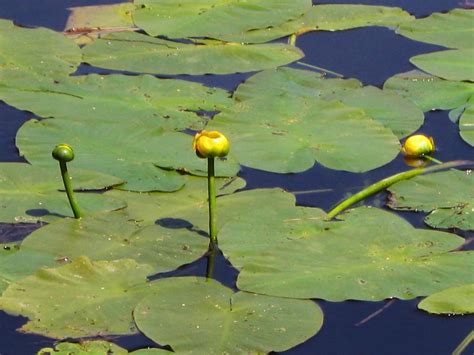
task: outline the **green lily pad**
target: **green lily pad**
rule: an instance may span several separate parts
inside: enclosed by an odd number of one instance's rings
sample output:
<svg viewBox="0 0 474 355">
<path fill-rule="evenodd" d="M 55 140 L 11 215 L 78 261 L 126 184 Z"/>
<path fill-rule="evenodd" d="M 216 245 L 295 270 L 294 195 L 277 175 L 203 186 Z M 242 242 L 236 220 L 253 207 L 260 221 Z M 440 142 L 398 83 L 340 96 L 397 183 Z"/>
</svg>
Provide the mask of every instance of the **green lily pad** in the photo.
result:
<svg viewBox="0 0 474 355">
<path fill-rule="evenodd" d="M 2 48 L 0 55 L 0 78 L 7 74 L 19 70 L 52 77 L 64 76 L 75 71 L 81 60 L 81 53 L 78 46 L 61 34 L 45 28 L 29 29 L 23 28 L 16 26 L 9 20 L 0 19 L 0 41 Z"/>
<path fill-rule="evenodd" d="M 398 24 L 413 20 L 415 18 L 401 8 L 393 7 L 375 6 L 355 4 L 319 4 L 309 9 L 304 15 L 294 20 L 288 21 L 269 28 L 259 29 L 249 31 L 242 33 L 236 33 L 224 36 L 219 36 L 219 38 L 230 41 L 253 43 L 259 43 L 269 41 L 296 33 L 300 34 L 311 31 L 330 31 L 345 30 L 359 27 L 370 26 L 375 26 L 396 27 Z"/>
<path fill-rule="evenodd" d="M 398 74 L 388 79 L 384 85 L 384 90 L 392 90 L 397 92 L 402 96 L 411 100 L 421 108 L 424 112 L 436 109 L 442 109 L 444 110 L 457 108 L 466 104 L 466 103 L 474 93 L 474 84 L 466 82 L 444 80 L 415 70 L 409 72 Z"/>
<path fill-rule="evenodd" d="M 153 122 L 155 128 L 162 128 L 168 130 L 182 130 L 188 128 L 200 130 L 204 127 L 207 119 L 198 115 L 195 111 L 218 111 L 231 104 L 229 93 L 224 90 L 206 87 L 200 84 L 181 80 L 167 79 L 159 79 L 146 75 L 136 76 L 114 75 L 91 75 L 68 77 L 57 79 L 45 77 L 27 75 L 20 70 L 0 84 L 0 99 L 17 108 L 30 111 L 41 117 L 47 117 L 89 120 L 107 120 L 112 124 L 117 121 L 133 121 Z"/>
<path fill-rule="evenodd" d="M 192 137 L 183 133 L 174 132 L 170 133 L 164 132 L 152 122 L 147 123 L 133 120 L 112 122 L 108 120 L 94 121 L 94 129 L 90 130 L 90 121 L 52 119 L 39 121 L 31 119 L 21 127 L 18 133 L 16 142 L 21 154 L 32 164 L 44 166 L 49 166 L 54 162 L 49 156 L 51 147 L 58 142 L 67 142 L 74 147 L 76 155 L 74 162 L 75 166 L 93 169 L 124 179 L 128 182 L 119 188 L 136 191 L 174 191 L 180 189 L 186 181 L 186 177 L 168 168 L 174 168 L 202 174 L 206 169 L 206 161 L 197 157 L 192 150 Z M 216 165 L 216 176 L 232 176 L 238 173 L 240 167 L 230 155 L 226 161 L 217 160 Z M 155 165 L 165 166 L 167 170 L 159 168 Z M 176 159 L 170 162 L 171 157 Z"/>
<path fill-rule="evenodd" d="M 329 168 L 354 172 L 367 171 L 388 163 L 399 154 L 399 142 L 391 130 L 369 117 L 363 110 L 347 106 L 338 101 L 309 100 L 303 97 L 284 97 L 277 100 L 273 97 L 264 96 L 238 103 L 214 117 L 206 128 L 225 132 L 232 143 L 232 152 L 241 164 L 253 168 L 280 173 L 300 172 L 311 168 L 316 161 Z"/>
<path fill-rule="evenodd" d="M 62 191 L 64 187 L 58 165 L 48 154 L 48 158 L 56 164 L 48 169 L 40 168 L 21 163 L 0 163 L 0 222 L 7 223 L 21 223 L 50 222 L 62 217 L 73 216 L 66 193 Z M 95 172 L 72 168 L 70 173 L 73 178 L 73 187 L 77 190 L 98 190 L 121 184 L 123 180 Z M 127 207 L 124 202 L 101 194 L 93 193 L 76 193 L 78 201 L 85 214 L 103 211 L 110 211 Z M 51 144 L 50 148 L 55 146 Z"/>
<path fill-rule="evenodd" d="M 472 96 L 469 101 L 461 116 L 459 121 L 460 135 L 466 142 L 472 146 L 474 146 L 474 96 Z"/>
<path fill-rule="evenodd" d="M 457 81 L 474 81 L 474 66 L 472 58 L 474 58 L 474 49 L 470 48 L 468 49 L 458 49 L 442 51 L 419 55 L 410 58 L 410 61 L 419 68 L 431 74 L 445 79 Z"/>
<path fill-rule="evenodd" d="M 39 270 L 35 275 L 24 278 L 10 285 L 0 299 L 0 308 L 10 314 L 28 317 L 29 321 L 19 329 L 23 332 L 38 334 L 54 338 L 81 337 L 114 334 L 118 335 L 133 334 L 137 332 L 132 316 L 132 310 L 140 300 L 156 288 L 153 283 L 146 282 L 146 278 L 153 270 L 151 266 L 138 264 L 133 260 L 125 259 L 113 261 L 106 261 L 90 262 L 87 257 L 80 257 L 71 263 L 57 268 Z"/>
<path fill-rule="evenodd" d="M 65 31 L 74 30 L 68 32 L 79 32 L 82 30 L 90 29 L 105 30 L 113 28 L 126 28 L 133 25 L 132 12 L 135 7 L 131 2 L 124 2 L 123 3 L 73 7 L 67 8 L 70 12 L 67 22 L 65 26 Z"/>
<path fill-rule="evenodd" d="M 327 79 L 316 73 L 309 71 L 283 67 L 277 69 L 264 71 L 256 74 L 239 86 L 233 97 L 238 101 L 264 96 L 269 97 L 300 97 L 329 100 L 340 100 L 346 105 L 362 109 L 371 117 L 392 130 L 397 137 L 401 138 L 417 130 L 423 122 L 424 118 L 423 112 L 409 100 L 393 92 L 383 91 L 371 86 L 362 87 L 362 83 L 354 79 Z"/>
<path fill-rule="evenodd" d="M 391 194 L 389 203 L 389 207 L 399 210 L 423 211 L 432 213 L 425 220 L 426 223 L 435 228 L 458 228 L 466 230 L 474 230 L 474 194 L 472 189 L 474 177 L 469 171 L 450 170 L 427 175 L 419 176 L 412 179 L 395 184 L 388 188 Z"/>
<path fill-rule="evenodd" d="M 463 244 L 463 238 L 447 233 L 413 228 L 408 222 L 390 213 L 372 208 L 358 208 L 344 215 L 344 221 L 328 222 L 323 231 L 318 230 L 310 220 L 301 225 L 298 231 L 302 237 L 298 239 L 293 236 L 286 242 L 280 242 L 276 246 L 246 260 L 239 275 L 237 285 L 241 290 L 282 297 L 305 298 L 320 298 L 332 301 L 341 301 L 349 299 L 376 301 L 392 297 L 407 299 L 430 294 L 446 288 L 473 282 L 474 252 L 449 252 Z M 248 233 L 240 233 L 241 244 L 245 245 L 245 238 L 255 238 L 253 232 L 254 224 L 246 223 L 244 218 L 225 225 L 220 235 L 220 241 L 227 238 L 227 232 L 237 227 L 243 230 L 246 224 Z M 274 220 L 271 224 L 267 223 L 268 233 L 281 228 L 281 220 Z M 223 246 L 223 252 L 232 255 L 230 250 L 226 251 Z M 344 253 L 340 252 L 344 245 Z"/>
<path fill-rule="evenodd" d="M 136 25 L 142 28 L 153 37 L 161 35 L 170 38 L 201 37 L 219 38 L 223 35 L 244 32 L 250 30 L 262 28 L 269 28 L 300 16 L 312 6 L 311 0 L 282 0 L 278 1 L 268 0 L 253 0 L 251 4 L 237 0 L 202 0 L 191 2 L 184 2 L 176 6 L 175 0 L 135 0 L 136 9 L 133 13 L 133 19 Z"/>
<path fill-rule="evenodd" d="M 38 351 L 37 355 L 82 355 L 86 354 L 103 355 L 111 354 L 116 355 L 126 355 L 130 353 L 127 350 L 112 343 L 102 340 L 94 340 L 90 341 L 82 341 L 79 343 L 62 342 L 55 345 L 54 349 L 52 348 L 44 348 Z"/>
<path fill-rule="evenodd" d="M 175 352 L 193 352 L 210 354 L 235 353 L 266 353 L 272 351 L 284 351 L 308 339 L 320 330 L 323 320 L 323 314 L 319 307 L 312 301 L 297 300 L 271 297 L 241 292 L 236 293 L 211 279 L 207 280 L 193 277 L 164 279 L 156 282 L 157 291 L 153 296 L 143 299 L 134 310 L 134 317 L 138 327 L 145 335 L 160 344 L 169 344 Z"/>
<path fill-rule="evenodd" d="M 457 314 L 461 315 L 474 313 L 474 284 L 467 284 L 469 285 L 464 285 L 447 289 L 436 293 L 429 296 L 423 300 L 418 304 L 418 308 L 434 314 L 446 314 L 450 315 Z"/>
<path fill-rule="evenodd" d="M 236 43 L 214 42 L 209 41 L 205 44 L 190 44 L 174 42 L 135 33 L 114 33 L 106 36 L 83 48 L 83 57 L 85 62 L 95 66 L 110 69 L 153 74 L 204 74 L 208 73 L 219 74 L 254 71 L 276 67 L 287 64 L 302 58 L 304 54 L 296 47 L 284 44 L 244 45 Z"/>
<path fill-rule="evenodd" d="M 409 38 L 419 41 L 441 45 L 450 48 L 472 48 L 472 26 L 474 19 L 474 11 L 465 9 L 454 9 L 447 13 L 434 13 L 427 17 L 413 21 L 401 23 L 397 31 L 397 33 Z"/>
</svg>

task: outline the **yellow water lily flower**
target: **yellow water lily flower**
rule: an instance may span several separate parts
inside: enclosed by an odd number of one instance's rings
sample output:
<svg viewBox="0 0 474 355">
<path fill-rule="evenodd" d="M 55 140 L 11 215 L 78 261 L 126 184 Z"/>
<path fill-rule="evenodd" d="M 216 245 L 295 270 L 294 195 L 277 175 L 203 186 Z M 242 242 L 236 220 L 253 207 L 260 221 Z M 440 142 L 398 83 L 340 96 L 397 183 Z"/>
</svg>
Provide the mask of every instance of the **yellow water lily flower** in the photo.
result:
<svg viewBox="0 0 474 355">
<path fill-rule="evenodd" d="M 217 131 L 201 131 L 195 135 L 193 142 L 193 149 L 196 153 L 198 157 L 203 158 L 219 157 L 223 157 L 227 155 L 230 148 L 230 144 L 228 139 L 221 133 Z"/>
<path fill-rule="evenodd" d="M 434 141 L 432 137 L 428 137 L 420 134 L 421 135 L 414 135 L 409 137 L 405 142 L 402 148 L 402 153 L 409 157 L 420 157 L 424 155 L 430 154 L 435 151 L 435 146 Z"/>
</svg>

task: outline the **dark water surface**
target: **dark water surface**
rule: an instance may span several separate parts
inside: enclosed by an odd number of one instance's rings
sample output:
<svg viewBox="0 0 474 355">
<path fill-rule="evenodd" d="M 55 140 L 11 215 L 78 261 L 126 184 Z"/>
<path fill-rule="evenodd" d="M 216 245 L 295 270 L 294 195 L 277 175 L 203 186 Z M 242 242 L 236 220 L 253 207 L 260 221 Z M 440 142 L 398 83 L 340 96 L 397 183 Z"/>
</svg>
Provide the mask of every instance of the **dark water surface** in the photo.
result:
<svg viewBox="0 0 474 355">
<path fill-rule="evenodd" d="M 324 312 L 325 322 L 321 331 L 313 338 L 285 354 L 450 354 L 474 326 L 474 316 L 454 317 L 433 316 L 417 310 L 418 299 L 410 301 L 356 302 L 335 303 L 318 301 Z M 367 85 L 381 86 L 386 79 L 395 74 L 413 69 L 408 59 L 414 55 L 435 51 L 441 47 L 408 40 L 385 28 L 371 27 L 347 31 L 333 32 L 311 32 L 298 38 L 297 44 L 307 55 L 302 61 L 340 73 L 347 77 L 355 77 Z M 365 174 L 358 174 L 329 170 L 317 164 L 311 169 L 301 174 L 279 175 L 245 168 L 240 175 L 248 181 L 248 188 L 279 186 L 293 192 L 312 190 L 322 190 L 311 193 L 297 194 L 298 204 L 323 208 L 327 210 L 341 199 L 386 176 L 407 169 L 402 159 L 399 158 L 385 166 Z M 11 19 L 24 26 L 42 26 L 58 30 L 63 30 L 68 15 L 67 7 L 115 3 L 120 1 L 114 0 L 0 0 L 0 18 Z M 419 131 L 434 137 L 438 150 L 435 157 L 443 161 L 472 158 L 474 149 L 460 139 L 457 125 L 450 121 L 446 112 L 436 111 L 426 114 L 425 124 Z M 54 340 L 38 336 L 17 333 L 15 329 L 25 323 L 26 319 L 7 315 L 0 311 L 0 355 L 21 355 L 35 354 L 40 348 L 53 345 Z M 0 102 L 0 162 L 21 161 L 14 143 L 16 132 L 23 122 L 33 117 L 31 113 L 20 111 Z M 373 5 L 400 6 L 417 17 L 423 17 L 435 12 L 443 12 L 462 5 L 459 0 L 359 0 L 333 1 L 327 0 L 323 3 L 358 3 Z M 231 90 L 252 74 L 240 74 L 232 76 L 216 76 L 180 77 Z M 234 289 L 237 273 L 221 255 L 216 262 L 215 279 Z M 155 344 L 143 336 L 109 338 L 130 351 Z M 206 260 L 202 259 L 167 275 L 205 275 Z M 423 228 L 423 214 L 404 214 L 415 227 Z M 386 198 L 385 194 L 380 194 L 363 203 L 382 207 Z M 384 306 L 388 306 L 379 315 L 359 325 L 365 318 Z M 0 238 L 12 233 L 12 229 L 0 225 Z M 79 73 L 94 72 L 106 72 L 82 66 Z M 473 344 L 464 354 L 474 354 Z M 18 227 L 18 234 L 29 232 L 24 228 Z M 463 233 L 465 237 L 472 238 L 474 233 Z"/>
</svg>

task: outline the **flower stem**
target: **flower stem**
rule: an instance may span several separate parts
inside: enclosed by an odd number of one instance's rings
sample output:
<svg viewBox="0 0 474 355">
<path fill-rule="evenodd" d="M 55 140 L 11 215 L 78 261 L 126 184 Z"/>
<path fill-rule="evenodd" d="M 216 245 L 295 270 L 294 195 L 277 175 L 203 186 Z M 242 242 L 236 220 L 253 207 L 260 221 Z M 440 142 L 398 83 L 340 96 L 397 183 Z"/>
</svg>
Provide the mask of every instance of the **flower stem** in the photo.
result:
<svg viewBox="0 0 474 355">
<path fill-rule="evenodd" d="M 60 169 L 62 178 L 68 199 L 75 218 L 78 219 L 82 217 L 83 217 L 83 215 L 80 209 L 74 192 L 72 186 L 71 182 L 71 178 L 68 171 L 66 162 L 62 161 L 59 161 Z"/>
<path fill-rule="evenodd" d="M 216 202 L 216 197 L 215 176 L 215 172 L 214 168 L 215 158 L 210 156 L 208 159 L 208 192 L 209 214 L 209 235 L 212 243 L 217 244 L 217 223 Z"/>
<path fill-rule="evenodd" d="M 383 179 L 371 185 L 348 198 L 329 211 L 327 214 L 326 220 L 331 220 L 338 214 L 347 208 L 356 203 L 388 187 L 397 182 L 409 179 L 421 174 L 429 173 L 473 163 L 470 161 L 454 161 L 450 162 L 444 163 L 426 168 L 417 168 L 393 175 Z"/>
<path fill-rule="evenodd" d="M 428 160 L 437 164 L 443 164 L 443 162 L 439 160 L 428 155 L 424 155 L 426 156 L 423 156 L 423 160 L 424 159 Z"/>
<path fill-rule="evenodd" d="M 207 254 L 206 278 L 209 279 L 213 277 L 215 262 L 215 258 L 217 254 L 218 250 L 218 248 L 217 244 L 212 241 L 210 241 Z"/>
</svg>

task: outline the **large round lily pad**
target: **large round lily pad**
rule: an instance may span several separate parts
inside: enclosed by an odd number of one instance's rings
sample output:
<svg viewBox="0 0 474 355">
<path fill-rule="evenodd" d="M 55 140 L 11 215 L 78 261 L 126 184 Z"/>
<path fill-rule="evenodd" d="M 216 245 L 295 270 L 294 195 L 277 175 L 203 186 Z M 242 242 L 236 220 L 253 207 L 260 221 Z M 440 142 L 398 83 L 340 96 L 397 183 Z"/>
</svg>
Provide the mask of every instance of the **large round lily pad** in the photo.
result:
<svg viewBox="0 0 474 355">
<path fill-rule="evenodd" d="M 397 31 L 397 33 L 415 40 L 425 42 L 436 44 L 451 48 L 472 48 L 472 26 L 474 19 L 474 11 L 466 9 L 454 9 L 446 13 L 434 13 L 427 17 L 413 21 L 401 23 Z"/>
<path fill-rule="evenodd" d="M 187 277 L 164 279 L 156 282 L 157 292 L 153 295 L 142 300 L 134 310 L 134 319 L 142 332 L 159 344 L 169 344 L 176 353 L 193 352 L 207 354 L 240 353 L 266 353 L 272 351 L 284 351 L 306 340 L 318 332 L 322 325 L 323 315 L 320 309 L 314 302 L 265 296 L 241 292 L 236 293 L 212 280 Z"/>
<path fill-rule="evenodd" d="M 80 337 L 93 336 L 109 334 L 133 334 L 137 332 L 132 316 L 132 311 L 136 304 L 147 294 L 157 288 L 151 283 L 146 282 L 146 278 L 153 270 L 152 266 L 137 264 L 134 260 L 126 259 L 114 261 L 104 261 L 92 262 L 86 257 L 80 257 L 71 263 L 57 268 L 39 270 L 35 275 L 29 276 L 10 285 L 0 299 L 0 309 L 14 315 L 21 315 L 29 318 L 28 322 L 20 328 L 22 332 L 33 333 L 55 338 Z"/>
<path fill-rule="evenodd" d="M 312 100 L 302 97 L 282 97 L 277 100 L 273 97 L 265 96 L 239 102 L 219 114 L 209 123 L 208 128 L 225 132 L 233 144 L 232 152 L 242 165 L 258 169 L 279 173 L 302 172 L 312 167 L 316 161 L 329 168 L 354 172 L 367 171 L 388 163 L 399 154 L 399 142 L 391 130 L 369 117 L 363 110 L 345 105 L 338 101 Z"/>
<path fill-rule="evenodd" d="M 29 29 L 18 27 L 8 20 L 0 19 L 0 41 L 1 45 L 0 58 L 0 73 L 1 77 L 15 75 L 15 72 L 21 72 L 24 76 L 24 71 L 34 74 L 38 74 L 51 77 L 55 77 L 64 76 L 75 71 L 81 60 L 81 53 L 78 46 L 61 34 L 45 28 Z"/>
<path fill-rule="evenodd" d="M 474 181 L 474 176 L 470 171 L 448 170 L 450 171 L 440 172 L 433 174 L 418 176 L 409 180 L 400 182 L 389 187 L 391 195 L 388 205 L 392 208 L 400 210 L 420 211 L 431 212 L 429 216 L 425 219 L 426 223 L 435 228 L 457 228 L 467 230 L 474 230 L 474 192 L 472 188 Z"/>
<path fill-rule="evenodd" d="M 228 43 L 216 41 L 209 41 L 198 44 L 179 43 L 135 33 L 117 33 L 108 35 L 83 48 L 83 56 L 85 62 L 95 66 L 110 69 L 153 74 L 190 74 L 194 75 L 211 73 L 216 74 L 225 74 L 254 71 L 276 67 L 293 62 L 303 57 L 301 50 L 293 46 L 282 44 L 245 45 L 237 43 Z"/>
<path fill-rule="evenodd" d="M 197 111 L 218 111 L 231 104 L 228 94 L 225 90 L 207 87 L 200 84 L 181 80 L 167 79 L 159 79 L 146 75 L 135 76 L 115 75 L 92 75 L 65 77 L 60 79 L 40 76 L 28 76 L 23 73 L 19 73 L 10 80 L 3 80 L 0 84 L 0 98 L 9 104 L 23 110 L 34 112 L 37 116 L 46 117 L 87 120 L 108 120 L 112 124 L 117 121 L 140 121 L 153 123 L 154 127 L 169 130 L 181 130 L 187 128 L 202 129 L 206 122 L 206 118 L 197 114 Z"/>
<path fill-rule="evenodd" d="M 464 111 L 461 116 L 459 121 L 460 135 L 466 142 L 472 146 L 474 146 L 474 94 L 470 99 Z"/>
<path fill-rule="evenodd" d="M 273 243 L 264 251 L 255 256 L 248 257 L 243 264 L 237 284 L 241 290 L 283 297 L 308 298 L 321 298 L 332 301 L 340 301 L 350 299 L 374 301 L 392 297 L 407 299 L 430 294 L 446 288 L 473 282 L 474 252 L 449 252 L 463 244 L 464 238 L 442 232 L 416 229 L 399 217 L 387 212 L 372 208 L 359 208 L 343 215 L 344 221 L 328 222 L 323 231 L 317 228 L 308 220 L 285 242 Z M 240 238 L 240 243 L 244 246 L 247 238 L 255 238 L 253 231 L 256 223 L 246 223 L 244 216 L 241 221 L 233 221 L 225 225 L 219 235 L 221 241 L 227 238 Z M 274 219 L 272 223 L 265 223 L 268 227 L 268 234 L 275 230 L 286 230 L 281 219 Z M 221 244 L 224 253 L 232 259 L 233 249 L 226 250 L 225 246 Z"/>
<path fill-rule="evenodd" d="M 312 6 L 311 0 L 253 0 L 251 4 L 237 0 L 213 0 L 185 1 L 176 6 L 176 0 L 135 0 L 136 9 L 133 13 L 133 19 L 136 25 L 142 28 L 151 35 L 156 36 L 162 35 L 171 38 L 202 37 L 219 38 L 223 35 L 244 32 L 250 30 L 273 27 L 291 19 L 297 18 Z"/>
<path fill-rule="evenodd" d="M 418 308 L 434 314 L 445 314 L 449 315 L 458 314 L 462 315 L 474 313 L 474 283 L 451 288 L 438 292 L 427 297 L 418 304 Z"/>
<path fill-rule="evenodd" d="M 0 163 L 0 222 L 7 223 L 34 223 L 39 221 L 50 222 L 62 217 L 73 216 L 60 174 L 58 163 L 52 159 L 49 152 L 47 157 L 54 164 L 48 169 L 40 168 L 22 163 Z M 77 190 L 98 190 L 121 184 L 125 181 L 115 177 L 91 171 L 76 169 L 73 161 L 70 171 L 73 180 L 72 185 Z M 109 211 L 123 208 L 127 206 L 123 201 L 96 193 L 76 193 L 79 205 L 85 214 L 103 211 Z M 55 145 L 50 145 L 50 149 Z"/>
<path fill-rule="evenodd" d="M 93 169 L 124 179 L 127 183 L 122 188 L 135 191 L 174 191 L 180 189 L 186 181 L 186 177 L 179 173 L 168 169 L 173 168 L 203 175 L 206 170 L 206 160 L 197 158 L 192 149 L 192 136 L 177 132 L 164 132 L 152 122 L 147 123 L 131 119 L 127 121 L 118 121 L 113 123 L 109 120 L 94 121 L 94 129 L 91 130 L 89 121 L 53 119 L 38 121 L 32 119 L 22 126 L 17 135 L 17 144 L 21 154 L 31 163 L 36 165 L 49 166 L 54 162 L 49 156 L 51 147 L 58 142 L 66 142 L 74 147 L 76 153 L 75 166 Z M 239 166 L 231 156 L 225 161 L 218 160 L 216 164 L 216 175 L 221 176 L 233 176 L 238 172 Z M 156 165 L 164 166 L 167 170 L 156 167 Z"/>
</svg>

